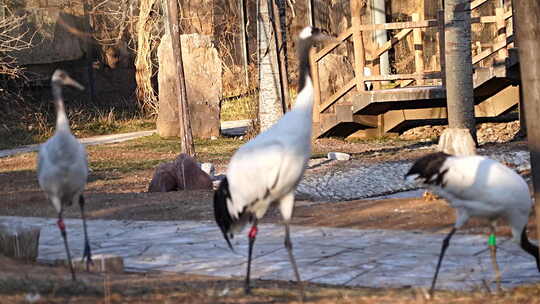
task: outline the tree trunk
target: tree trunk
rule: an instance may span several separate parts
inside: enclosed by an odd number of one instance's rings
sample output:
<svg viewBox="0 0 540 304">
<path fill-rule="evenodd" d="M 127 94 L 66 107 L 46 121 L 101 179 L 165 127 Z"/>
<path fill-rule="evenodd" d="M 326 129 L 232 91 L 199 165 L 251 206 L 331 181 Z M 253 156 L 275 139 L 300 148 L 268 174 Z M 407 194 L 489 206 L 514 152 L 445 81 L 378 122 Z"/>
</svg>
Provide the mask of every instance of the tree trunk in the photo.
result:
<svg viewBox="0 0 540 304">
<path fill-rule="evenodd" d="M 281 84 L 279 68 L 277 57 L 275 35 L 270 17 L 272 7 L 268 0 L 258 0 L 257 29 L 259 72 L 259 112 L 260 132 L 264 131 L 269 128 L 278 121 L 283 114 L 283 110 L 281 94 Z"/>
<path fill-rule="evenodd" d="M 274 31 L 276 35 L 276 50 L 279 68 L 280 70 L 281 97 L 282 96 L 284 112 L 288 111 L 292 106 L 289 94 L 288 78 L 287 65 L 286 58 L 287 60 L 286 33 L 286 18 L 281 19 L 281 10 L 285 0 L 272 0 L 273 19 L 273 23 Z"/>
<path fill-rule="evenodd" d="M 93 6 L 92 0 L 87 0 L 83 2 L 84 22 L 84 27 L 83 46 L 85 54 L 84 61 L 85 66 L 87 74 L 88 84 L 88 92 L 91 102 L 94 103 L 96 102 L 95 87 L 95 83 L 93 71 L 94 71 L 92 64 L 93 60 L 92 52 L 91 33 L 92 32 L 91 25 L 91 18 L 89 12 Z"/>
<path fill-rule="evenodd" d="M 246 24 L 247 20 L 246 13 L 246 5 L 245 0 L 238 0 L 239 9 L 240 13 L 240 27 L 241 35 L 242 53 L 243 65 L 245 81 L 246 90 L 249 90 L 249 69 L 248 67 L 249 63 L 248 44 L 247 40 Z"/>
<path fill-rule="evenodd" d="M 539 120 L 540 116 L 540 28 L 540 22 L 538 18 L 540 15 L 540 3 L 536 0 L 522 0 L 513 2 L 515 13 L 516 36 L 518 41 L 521 79 L 524 105 L 525 105 L 525 118 L 527 126 L 527 135 L 529 148 L 531 155 L 531 162 L 534 192 L 537 227 L 537 233 L 540 233 L 540 124 Z"/>
<path fill-rule="evenodd" d="M 471 42 L 471 27 L 470 4 L 470 0 L 446 0 L 444 5 L 445 23 L 445 61 L 446 89 L 449 127 L 451 132 L 456 129 L 468 129 L 470 134 L 473 138 L 474 142 L 477 142 L 475 124 L 472 67 Z M 455 136 L 465 133 L 457 132 Z"/>
<path fill-rule="evenodd" d="M 165 21 L 165 28 L 170 31 L 172 43 L 172 52 L 175 59 L 176 57 L 177 76 L 175 80 L 176 91 L 179 92 L 178 101 L 180 128 L 181 152 L 187 154 L 192 157 L 195 157 L 195 150 L 193 142 L 188 103 L 182 57 L 181 43 L 178 20 L 178 11 L 177 0 L 163 0 L 166 2 L 163 6 L 166 16 Z"/>
</svg>

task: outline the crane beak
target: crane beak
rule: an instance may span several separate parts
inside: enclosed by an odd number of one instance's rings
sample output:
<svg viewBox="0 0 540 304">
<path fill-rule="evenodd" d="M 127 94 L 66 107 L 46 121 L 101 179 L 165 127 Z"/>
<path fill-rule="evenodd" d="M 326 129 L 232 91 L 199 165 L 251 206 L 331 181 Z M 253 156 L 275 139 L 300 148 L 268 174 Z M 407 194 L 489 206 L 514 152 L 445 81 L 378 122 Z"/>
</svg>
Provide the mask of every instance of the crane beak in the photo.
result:
<svg viewBox="0 0 540 304">
<path fill-rule="evenodd" d="M 76 88 L 82 91 L 85 89 L 82 85 L 70 77 L 68 76 L 66 76 L 63 81 L 64 81 L 64 85 L 68 85 Z"/>
</svg>

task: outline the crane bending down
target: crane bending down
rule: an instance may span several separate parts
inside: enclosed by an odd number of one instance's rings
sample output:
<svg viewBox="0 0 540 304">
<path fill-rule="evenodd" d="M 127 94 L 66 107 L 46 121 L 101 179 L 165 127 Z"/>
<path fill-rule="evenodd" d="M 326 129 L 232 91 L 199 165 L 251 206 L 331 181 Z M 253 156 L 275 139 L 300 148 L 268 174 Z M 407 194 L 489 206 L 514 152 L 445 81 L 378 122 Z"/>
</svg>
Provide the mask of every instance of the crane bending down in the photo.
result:
<svg viewBox="0 0 540 304">
<path fill-rule="evenodd" d="M 313 102 L 313 87 L 310 73 L 309 52 L 313 44 L 317 41 L 330 39 L 317 28 L 307 27 L 300 32 L 298 43 L 299 71 L 298 95 L 292 110 L 285 114 L 276 124 L 241 147 L 231 158 L 225 178 L 221 183 L 214 196 L 214 208 L 216 221 L 222 232 L 227 243 L 232 250 L 230 239 L 249 222 L 253 224 L 248 234 L 249 240 L 248 263 L 245 284 L 245 292 L 250 294 L 250 273 L 252 252 L 257 233 L 257 222 L 263 217 L 270 205 L 274 204 L 278 205 L 285 225 L 285 238 L 284 243 L 302 295 L 303 290 L 299 272 L 292 251 L 292 244 L 290 238 L 289 227 L 294 205 L 294 192 L 304 172 L 311 153 L 312 116 Z"/>
<path fill-rule="evenodd" d="M 494 160 L 481 156 L 453 156 L 439 152 L 426 155 L 415 162 L 406 175 L 407 179 L 420 181 L 429 187 L 434 193 L 447 200 L 457 213 L 457 220 L 452 229 L 443 242 L 436 270 L 432 282 L 430 294 L 433 294 L 437 278 L 444 254 L 454 233 L 467 222 L 470 217 L 477 217 L 487 219 L 491 222 L 491 234 L 495 235 L 495 221 L 501 218 L 509 223 L 512 233 L 512 240 L 520 245 L 523 250 L 534 257 L 539 271 L 540 265 L 538 247 L 530 242 L 527 236 L 526 228 L 532 206 L 532 202 L 527 184 L 523 178 L 511 169 Z M 496 247 L 493 240 L 490 244 L 492 262 L 496 273 L 498 286 L 500 287 L 500 272 L 496 260 Z"/>
<path fill-rule="evenodd" d="M 54 102 L 56 110 L 56 129 L 54 135 L 41 145 L 38 157 L 38 167 L 37 171 L 39 184 L 58 213 L 58 219 L 57 224 L 63 239 L 73 281 L 76 280 L 68 244 L 66 230 L 62 215 L 65 206 L 69 206 L 74 202 L 78 202 L 81 210 L 85 240 L 83 258 L 87 263 L 87 269 L 92 262 L 90 245 L 89 245 L 86 222 L 84 212 L 84 203 L 83 191 L 87 181 L 88 172 L 87 157 L 84 146 L 71 133 L 67 116 L 65 112 L 62 94 L 62 86 L 70 85 L 83 91 L 84 87 L 70 77 L 63 70 L 56 70 L 53 74 L 51 82 Z"/>
</svg>

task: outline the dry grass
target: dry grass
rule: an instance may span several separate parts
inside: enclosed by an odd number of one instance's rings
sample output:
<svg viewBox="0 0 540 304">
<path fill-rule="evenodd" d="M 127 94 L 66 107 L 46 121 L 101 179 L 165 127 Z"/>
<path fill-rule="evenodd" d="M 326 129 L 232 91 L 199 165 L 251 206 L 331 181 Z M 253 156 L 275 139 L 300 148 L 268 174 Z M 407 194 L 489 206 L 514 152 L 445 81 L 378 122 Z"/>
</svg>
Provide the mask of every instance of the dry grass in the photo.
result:
<svg viewBox="0 0 540 304">
<path fill-rule="evenodd" d="M 257 98 L 256 94 L 251 96 L 248 96 L 226 100 L 222 102 L 221 107 L 221 120 L 226 121 L 239 120 L 250 119 L 254 119 L 257 115 L 256 111 L 257 109 Z"/>
<path fill-rule="evenodd" d="M 31 96 L 24 96 L 15 92 L 8 92 L 0 98 L 0 149 L 8 149 L 18 146 L 43 142 L 53 134 L 55 126 L 55 116 L 53 103 L 45 102 Z M 70 100 L 66 104 L 66 110 L 73 133 L 79 137 L 129 132 L 141 130 L 150 130 L 155 128 L 155 122 L 153 118 L 146 117 L 140 113 L 137 105 L 128 100 L 116 100 L 112 105 L 94 105 L 81 100 Z"/>
<path fill-rule="evenodd" d="M 51 273 L 46 280 L 43 276 L 31 275 L 24 278 L 0 280 L 0 292 L 3 296 L 0 303 L 12 303 L 27 302 L 28 297 L 39 294 L 39 303 L 211 303 L 300 303 L 295 283 L 269 281 L 255 281 L 256 288 L 253 289 L 253 295 L 247 296 L 243 293 L 241 279 L 223 279 L 194 275 L 150 274 L 145 276 L 133 274 L 115 275 L 86 275 L 82 281 L 75 283 L 60 278 L 58 270 L 50 269 Z M 386 303 L 408 304 L 417 303 L 469 303 L 473 304 L 496 303 L 540 303 L 540 289 L 538 285 L 524 286 L 498 294 L 493 294 L 486 291 L 477 291 L 468 293 L 443 291 L 437 292 L 434 298 L 428 300 L 425 290 L 409 288 L 397 289 L 352 288 L 317 284 L 306 284 L 305 303 L 329 304 Z M 48 268 L 41 267 L 44 272 Z"/>
</svg>

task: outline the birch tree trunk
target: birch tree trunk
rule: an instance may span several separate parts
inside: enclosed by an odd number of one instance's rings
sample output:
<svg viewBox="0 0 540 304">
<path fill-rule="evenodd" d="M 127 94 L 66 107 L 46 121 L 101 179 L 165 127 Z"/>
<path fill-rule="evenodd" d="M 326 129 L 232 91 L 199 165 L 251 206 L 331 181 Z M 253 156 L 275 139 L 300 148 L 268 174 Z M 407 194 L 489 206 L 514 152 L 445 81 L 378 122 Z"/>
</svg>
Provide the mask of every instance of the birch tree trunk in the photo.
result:
<svg viewBox="0 0 540 304">
<path fill-rule="evenodd" d="M 274 0 L 258 0 L 257 27 L 258 52 L 259 68 L 259 115 L 260 131 L 263 132 L 277 122 L 283 114 L 283 108 L 282 104 L 280 71 L 277 57 L 275 35 L 270 17 L 272 5 L 268 2 Z"/>
</svg>

